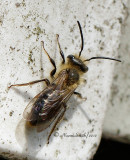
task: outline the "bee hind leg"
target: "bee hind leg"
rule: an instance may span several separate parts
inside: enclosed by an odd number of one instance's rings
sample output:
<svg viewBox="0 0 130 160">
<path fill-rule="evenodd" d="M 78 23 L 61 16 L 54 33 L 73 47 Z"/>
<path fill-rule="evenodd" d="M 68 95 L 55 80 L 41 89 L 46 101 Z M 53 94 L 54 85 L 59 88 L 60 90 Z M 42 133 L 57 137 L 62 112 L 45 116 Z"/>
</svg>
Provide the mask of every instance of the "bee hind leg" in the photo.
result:
<svg viewBox="0 0 130 160">
<path fill-rule="evenodd" d="M 52 134 L 58 124 L 58 122 L 59 124 L 62 119 L 66 111 L 66 107 L 67 107 L 65 103 L 63 103 L 64 109 L 63 111 L 57 119 L 51 130 L 47 139 L 47 144 L 49 144 L 49 141 Z"/>
<path fill-rule="evenodd" d="M 51 82 L 47 79 L 40 79 L 42 80 L 38 80 L 26 83 L 21 84 L 17 84 L 11 85 L 7 88 L 10 88 L 14 86 L 23 86 L 32 85 L 36 83 L 38 83 L 44 81 L 45 81 L 46 85 L 48 86 L 50 83 Z"/>
</svg>

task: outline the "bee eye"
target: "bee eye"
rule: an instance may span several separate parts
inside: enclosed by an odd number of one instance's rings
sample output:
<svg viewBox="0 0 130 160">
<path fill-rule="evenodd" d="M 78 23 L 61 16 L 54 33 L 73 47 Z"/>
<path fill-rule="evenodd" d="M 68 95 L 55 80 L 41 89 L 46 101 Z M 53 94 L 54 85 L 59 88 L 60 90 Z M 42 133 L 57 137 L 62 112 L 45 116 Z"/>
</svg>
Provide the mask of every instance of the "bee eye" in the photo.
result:
<svg viewBox="0 0 130 160">
<path fill-rule="evenodd" d="M 80 68 L 84 73 L 88 71 L 88 67 L 84 65 L 83 64 Z"/>
</svg>

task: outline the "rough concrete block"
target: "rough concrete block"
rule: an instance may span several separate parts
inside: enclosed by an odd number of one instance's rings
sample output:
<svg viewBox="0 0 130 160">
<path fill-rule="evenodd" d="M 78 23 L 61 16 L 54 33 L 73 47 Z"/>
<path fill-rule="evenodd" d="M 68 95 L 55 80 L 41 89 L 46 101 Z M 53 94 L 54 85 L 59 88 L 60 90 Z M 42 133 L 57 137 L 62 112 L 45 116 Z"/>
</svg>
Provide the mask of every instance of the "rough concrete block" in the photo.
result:
<svg viewBox="0 0 130 160">
<path fill-rule="evenodd" d="M 126 15 L 125 21 L 122 24 L 122 29 L 120 37 L 120 46 L 118 50 L 119 55 L 121 60 L 122 60 L 122 64 L 120 65 L 115 65 L 115 67 L 113 75 L 113 81 L 111 87 L 111 91 L 110 98 L 108 104 L 108 108 L 106 114 L 103 131 L 103 135 L 108 138 L 110 138 L 124 142 L 129 143 L 130 143 L 130 18 L 129 14 L 130 8 L 130 0 L 128 3 L 125 7 L 126 12 L 124 12 Z"/>
<path fill-rule="evenodd" d="M 24 122 L 22 119 L 22 115 L 25 108 L 31 99 L 42 90 L 46 86 L 43 84 L 37 84 L 33 86 L 19 87 L 8 90 L 8 86 L 11 84 L 23 83 L 43 78 L 44 77 L 49 77 L 49 73 L 52 68 L 46 56 L 41 48 L 41 41 L 45 41 L 45 47 L 52 57 L 56 60 L 56 64 L 60 66 L 61 61 L 56 40 L 56 34 L 60 34 L 60 39 L 61 45 L 66 57 L 67 55 L 79 52 L 81 43 L 79 31 L 77 24 L 77 20 L 79 20 L 82 26 L 84 36 L 85 46 L 82 55 L 85 58 L 90 58 L 93 56 L 105 56 L 118 58 L 118 50 L 120 42 L 121 26 L 125 16 L 124 11 L 125 0 L 121 1 L 109 0 L 88 1 L 82 0 L 61 1 L 57 0 L 53 1 L 48 1 L 40 0 L 34 1 L 30 0 L 24 1 L 20 0 L 16 2 L 9 0 L 0 2 L 0 75 L 1 79 L 0 90 L 1 103 L 0 104 L 0 122 L 1 126 L 0 133 L 0 154 L 11 159 L 17 158 L 18 159 L 54 159 L 71 160 L 88 159 L 92 158 L 99 144 L 102 132 L 102 126 L 109 97 L 110 90 L 114 69 L 114 65 L 117 65 L 117 62 L 104 60 L 93 60 L 88 64 L 89 70 L 83 77 L 87 79 L 87 83 L 80 86 L 77 91 L 81 92 L 84 97 L 87 97 L 87 101 L 82 101 L 73 96 L 72 96 L 67 104 L 69 106 L 64 119 L 53 134 L 50 140 L 50 144 L 46 145 L 46 139 L 51 127 L 40 133 L 36 132 L 35 128 L 25 128 Z M 89 122 L 89 118 L 91 119 L 91 123 Z"/>
</svg>

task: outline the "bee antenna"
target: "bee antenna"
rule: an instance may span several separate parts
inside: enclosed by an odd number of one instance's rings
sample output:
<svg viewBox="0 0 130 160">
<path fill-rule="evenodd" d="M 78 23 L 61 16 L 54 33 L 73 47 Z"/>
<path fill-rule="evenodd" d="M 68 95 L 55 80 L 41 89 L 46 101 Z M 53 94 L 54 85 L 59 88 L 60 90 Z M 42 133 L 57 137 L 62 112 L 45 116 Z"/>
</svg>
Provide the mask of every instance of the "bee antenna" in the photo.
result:
<svg viewBox="0 0 130 160">
<path fill-rule="evenodd" d="M 92 58 L 84 60 L 85 61 L 89 61 L 93 59 L 107 59 L 116 61 L 120 62 L 122 61 L 114 58 L 104 57 L 92 57 Z"/>
<path fill-rule="evenodd" d="M 84 40 L 82 30 L 81 26 L 79 21 L 77 21 L 79 27 L 81 38 L 81 49 L 79 53 L 79 58 L 81 55 L 81 53 L 83 49 L 84 45 Z"/>
</svg>

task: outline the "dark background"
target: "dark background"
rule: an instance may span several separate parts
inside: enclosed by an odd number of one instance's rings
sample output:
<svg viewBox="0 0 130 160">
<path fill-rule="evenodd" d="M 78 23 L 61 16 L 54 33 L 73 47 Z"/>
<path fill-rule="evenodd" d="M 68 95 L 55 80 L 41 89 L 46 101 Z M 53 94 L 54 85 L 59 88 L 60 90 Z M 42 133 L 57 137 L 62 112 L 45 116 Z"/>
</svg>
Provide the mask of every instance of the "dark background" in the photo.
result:
<svg viewBox="0 0 130 160">
<path fill-rule="evenodd" d="M 102 138 L 100 145 L 97 152 L 94 157 L 93 160 L 108 160 L 106 159 L 111 160 L 130 160 L 130 144 L 127 144 L 111 140 L 105 139 Z"/>
<path fill-rule="evenodd" d="M 108 160 L 106 159 L 111 160 L 130 160 L 130 144 L 126 144 L 110 140 L 104 139 L 102 138 L 100 145 L 97 152 L 94 157 L 93 160 Z M 7 160 L 5 159 L 1 157 L 0 160 Z"/>
</svg>

